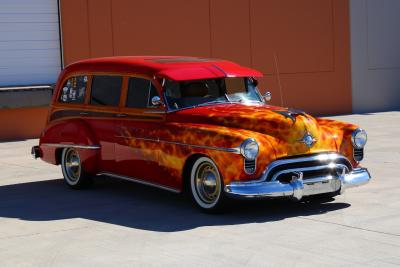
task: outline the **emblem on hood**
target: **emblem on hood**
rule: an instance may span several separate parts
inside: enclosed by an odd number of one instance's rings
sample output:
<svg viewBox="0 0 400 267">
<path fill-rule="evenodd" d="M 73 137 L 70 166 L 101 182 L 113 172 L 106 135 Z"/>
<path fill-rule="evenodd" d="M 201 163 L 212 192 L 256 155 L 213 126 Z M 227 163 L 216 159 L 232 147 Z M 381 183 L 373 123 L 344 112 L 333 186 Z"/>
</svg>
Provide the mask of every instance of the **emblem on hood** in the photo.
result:
<svg viewBox="0 0 400 267">
<path fill-rule="evenodd" d="M 306 114 L 302 111 L 293 109 L 290 109 L 286 110 L 280 110 L 272 111 L 279 114 L 285 117 L 285 118 L 289 118 L 292 121 L 293 125 L 296 123 L 296 116 L 301 115 L 305 116 Z"/>
<path fill-rule="evenodd" d="M 308 132 L 305 132 L 304 136 L 300 139 L 296 141 L 300 142 L 304 143 L 308 148 L 312 147 L 317 140 Z"/>
</svg>

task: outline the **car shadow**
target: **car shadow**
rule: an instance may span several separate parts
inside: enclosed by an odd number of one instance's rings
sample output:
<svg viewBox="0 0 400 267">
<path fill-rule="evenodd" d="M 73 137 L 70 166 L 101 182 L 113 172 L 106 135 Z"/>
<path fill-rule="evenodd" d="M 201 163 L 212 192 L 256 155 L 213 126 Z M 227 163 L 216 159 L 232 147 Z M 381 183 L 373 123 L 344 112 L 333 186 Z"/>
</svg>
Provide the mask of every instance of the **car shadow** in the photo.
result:
<svg viewBox="0 0 400 267">
<path fill-rule="evenodd" d="M 187 199 L 180 195 L 141 185 L 113 179 L 106 177 L 99 177 L 92 189 L 82 190 L 73 190 L 67 187 L 61 179 L 0 186 L 0 217 L 15 218 L 31 221 L 45 221 L 80 218 L 151 231 L 164 232 L 182 231 L 204 226 L 231 225 L 254 223 L 262 223 L 283 220 L 291 217 L 316 215 L 346 208 L 351 204 L 325 201 L 305 201 L 298 203 L 287 201 L 235 201 L 231 210 L 223 214 L 215 215 L 205 214 L 198 209 Z"/>
</svg>

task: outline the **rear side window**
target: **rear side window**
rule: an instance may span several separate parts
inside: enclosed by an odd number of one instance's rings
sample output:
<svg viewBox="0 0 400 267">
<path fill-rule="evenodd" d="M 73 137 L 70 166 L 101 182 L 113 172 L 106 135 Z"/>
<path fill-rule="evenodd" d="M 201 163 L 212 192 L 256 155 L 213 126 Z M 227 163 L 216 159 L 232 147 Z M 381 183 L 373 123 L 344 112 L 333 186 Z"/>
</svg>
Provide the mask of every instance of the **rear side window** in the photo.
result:
<svg viewBox="0 0 400 267">
<path fill-rule="evenodd" d="M 158 96 L 158 92 L 150 80 L 142 78 L 133 77 L 129 79 L 128 88 L 128 93 L 126 103 L 126 107 L 137 108 L 144 108 L 153 107 L 151 100 L 153 96 Z"/>
<path fill-rule="evenodd" d="M 60 95 L 59 102 L 64 103 L 84 103 L 85 99 L 86 88 L 87 84 L 88 78 L 87 76 L 75 76 L 77 77 L 72 77 L 67 80 L 63 86 L 61 90 L 62 90 Z"/>
<path fill-rule="evenodd" d="M 93 76 L 91 89 L 91 93 L 90 104 L 104 106 L 118 106 L 119 104 L 121 92 L 122 82 L 122 77 L 118 76 Z"/>
</svg>

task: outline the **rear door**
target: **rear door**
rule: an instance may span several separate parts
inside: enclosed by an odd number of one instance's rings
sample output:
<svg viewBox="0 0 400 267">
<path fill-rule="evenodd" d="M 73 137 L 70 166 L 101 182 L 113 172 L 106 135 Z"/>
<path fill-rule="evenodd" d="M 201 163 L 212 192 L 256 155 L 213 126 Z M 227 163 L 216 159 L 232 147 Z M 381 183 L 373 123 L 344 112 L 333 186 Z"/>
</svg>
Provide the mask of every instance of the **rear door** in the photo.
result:
<svg viewBox="0 0 400 267">
<path fill-rule="evenodd" d="M 115 158 L 115 137 L 117 134 L 117 128 L 120 109 L 121 94 L 123 85 L 123 77 L 116 75 L 92 75 L 90 97 L 88 103 L 88 109 L 81 114 L 90 125 L 94 131 L 94 133 L 101 146 L 101 154 L 99 167 L 99 171 L 104 172 L 110 172 L 114 173 L 116 171 Z"/>
<path fill-rule="evenodd" d="M 158 164 L 158 160 L 160 147 L 159 138 L 159 134 L 164 124 L 165 116 L 165 110 L 163 106 L 152 105 L 152 98 L 159 96 L 156 88 L 150 79 L 142 77 L 127 77 L 126 101 L 121 108 L 121 116 L 118 128 L 118 134 L 116 138 L 116 161 L 119 174 L 133 178 L 155 183 L 160 183 L 160 172 Z"/>
</svg>

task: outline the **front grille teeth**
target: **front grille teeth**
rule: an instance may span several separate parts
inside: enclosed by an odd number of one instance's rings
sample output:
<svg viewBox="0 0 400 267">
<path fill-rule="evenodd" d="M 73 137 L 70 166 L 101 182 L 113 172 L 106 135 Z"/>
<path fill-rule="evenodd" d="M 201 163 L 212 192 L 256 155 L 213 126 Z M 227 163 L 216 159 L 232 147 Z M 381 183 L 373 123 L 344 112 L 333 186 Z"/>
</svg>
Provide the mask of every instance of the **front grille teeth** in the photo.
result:
<svg viewBox="0 0 400 267">
<path fill-rule="evenodd" d="M 343 156 L 336 154 L 322 154 L 322 158 L 318 153 L 307 157 L 282 158 L 270 164 L 264 176 L 265 181 L 270 181 L 277 180 L 286 183 L 290 181 L 292 172 L 302 172 L 304 180 L 312 179 L 318 177 L 339 176 L 343 174 L 352 171 L 352 166 L 348 159 Z"/>
<path fill-rule="evenodd" d="M 245 159 L 244 162 L 244 169 L 247 175 L 248 174 L 253 174 L 255 172 L 256 168 L 256 160 L 249 160 Z"/>
<path fill-rule="evenodd" d="M 364 156 L 364 149 L 362 148 L 360 149 L 354 148 L 353 153 L 354 160 L 358 162 L 362 161 Z"/>
</svg>

